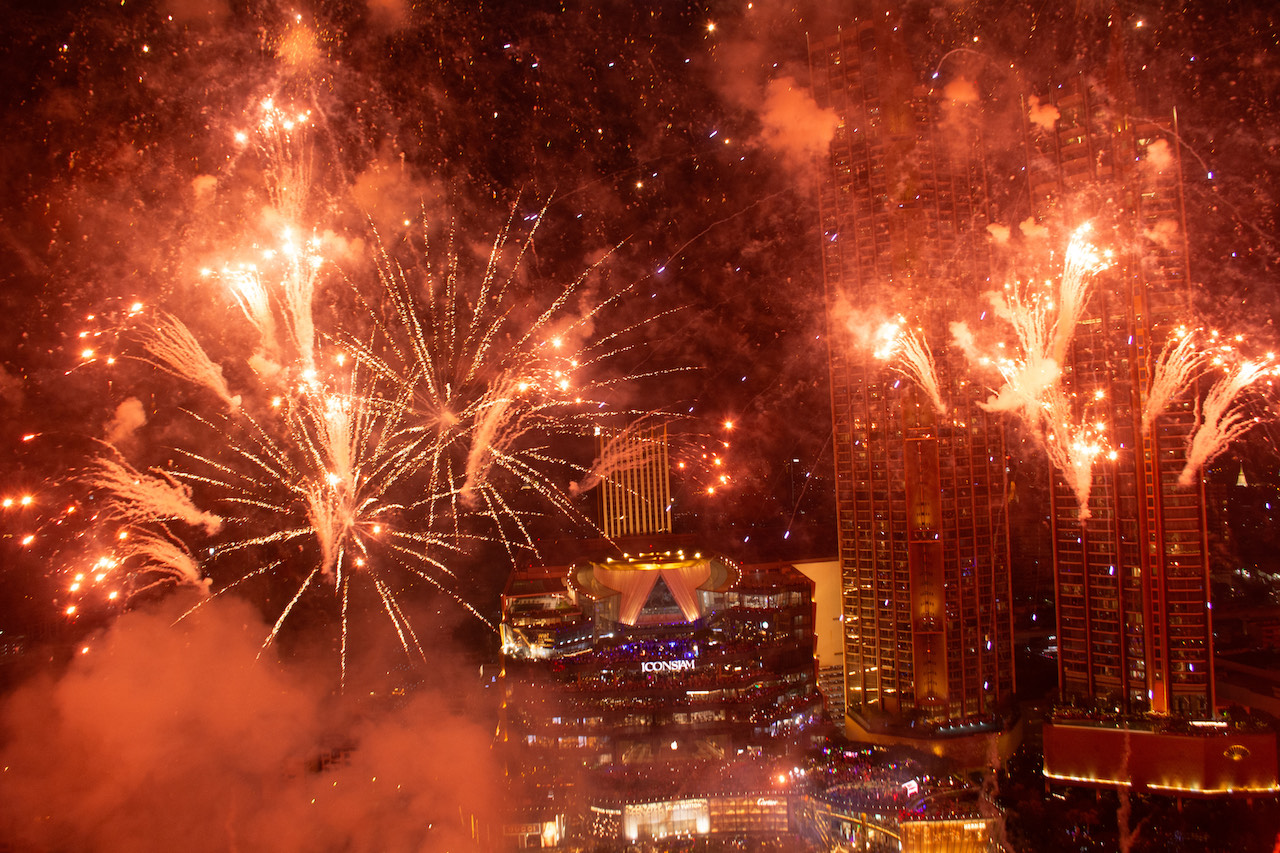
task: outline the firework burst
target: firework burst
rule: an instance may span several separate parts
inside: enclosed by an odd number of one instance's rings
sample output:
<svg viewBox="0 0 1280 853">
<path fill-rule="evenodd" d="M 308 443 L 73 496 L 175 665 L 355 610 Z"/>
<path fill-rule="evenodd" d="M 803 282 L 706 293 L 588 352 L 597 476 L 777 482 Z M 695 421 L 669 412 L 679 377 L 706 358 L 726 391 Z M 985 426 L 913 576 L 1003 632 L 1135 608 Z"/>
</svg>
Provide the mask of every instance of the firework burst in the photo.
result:
<svg viewBox="0 0 1280 853">
<path fill-rule="evenodd" d="M 1095 400 L 1077 400 L 1061 386 L 1062 368 L 1076 328 L 1085 311 L 1094 277 L 1109 265 L 1109 256 L 1089 243 L 1090 226 L 1087 222 L 1072 233 L 1059 276 L 1039 284 L 1014 281 L 1001 291 L 988 295 L 995 315 L 1005 322 L 1014 335 L 1012 344 L 999 343 L 991 352 L 980 352 L 969 329 L 959 322 L 951 326 L 956 344 L 980 366 L 997 371 L 1004 383 L 981 407 L 988 411 L 1008 411 L 1017 414 L 1040 439 L 1051 461 L 1077 497 L 1081 520 L 1088 519 L 1093 464 L 1100 456 L 1113 453 L 1107 442 L 1105 423 L 1088 413 Z"/>
<path fill-rule="evenodd" d="M 639 414 L 610 404 L 619 384 L 641 378 L 616 364 L 640 323 L 600 334 L 594 331 L 625 290 L 590 305 L 583 292 L 598 264 L 545 299 L 516 275 L 546 209 L 537 214 L 522 241 L 513 239 L 514 206 L 475 279 L 451 239 L 442 261 L 433 265 L 424 222 L 421 244 L 410 235 L 391 247 L 374 233 L 369 271 L 343 269 L 327 259 L 317 229 L 302 226 L 313 191 L 308 112 L 283 110 L 271 98 L 262 104 L 255 139 L 237 138 L 263 160 L 277 243 L 253 260 L 202 272 L 220 282 L 256 337 L 255 351 L 242 358 L 259 384 L 232 392 L 223 368 L 209 357 L 195 332 L 175 316 L 162 312 L 141 334 L 142 361 L 215 394 L 223 405 L 217 410 L 188 412 L 206 441 L 175 448 L 178 464 L 142 472 L 107 454 L 91 463 L 83 481 L 110 497 L 101 521 L 120 525 L 116 549 L 96 573 L 131 594 L 171 581 L 215 590 L 198 607 L 266 575 L 294 584 L 263 645 L 273 643 L 297 605 L 310 593 L 329 588 L 341 611 L 343 680 L 348 656 L 347 618 L 360 589 L 372 590 L 406 652 L 422 658 L 423 647 L 399 599 L 418 580 L 434 586 L 482 621 L 482 614 L 462 595 L 450 564 L 473 543 L 498 542 L 512 555 L 534 549 L 529 520 L 540 511 L 516 495 L 531 492 L 553 510 L 581 520 L 554 472 L 573 467 L 555 448 L 595 433 L 605 420 Z M 205 535 L 194 550 L 173 526 L 177 522 Z M 147 583 L 127 583 L 121 578 L 146 574 Z M 326 311 L 317 311 L 317 294 L 324 290 Z"/>
</svg>

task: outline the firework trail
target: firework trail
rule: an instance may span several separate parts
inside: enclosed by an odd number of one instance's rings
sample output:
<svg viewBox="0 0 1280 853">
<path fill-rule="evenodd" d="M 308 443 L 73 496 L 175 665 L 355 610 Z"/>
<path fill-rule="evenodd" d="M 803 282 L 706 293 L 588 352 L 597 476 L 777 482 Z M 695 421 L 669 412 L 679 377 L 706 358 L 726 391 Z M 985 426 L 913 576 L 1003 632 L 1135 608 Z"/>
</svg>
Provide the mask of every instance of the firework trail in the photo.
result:
<svg viewBox="0 0 1280 853">
<path fill-rule="evenodd" d="M 267 98 L 260 105 L 261 115 L 255 136 L 256 146 L 266 167 L 268 194 L 274 208 L 285 223 L 301 222 L 310 197 L 312 184 L 312 148 L 308 131 L 311 115 L 309 110 L 289 112 L 277 106 L 274 98 Z M 250 139 L 246 133 L 237 134 L 237 141 L 243 144 Z"/>
<path fill-rule="evenodd" d="M 479 417 L 471 438 L 470 447 L 465 466 L 465 477 L 459 489 L 459 495 L 466 507 L 475 509 L 479 502 L 478 490 L 488 481 L 493 465 L 503 456 L 505 448 L 510 447 L 521 431 L 516 397 L 518 384 L 510 378 L 498 381 L 477 407 Z"/>
<path fill-rule="evenodd" d="M 93 460 L 81 478 L 90 489 L 105 491 L 109 496 L 106 512 L 108 518 L 132 524 L 138 524 L 176 520 L 193 527 L 200 527 L 210 534 L 216 533 L 222 526 L 222 519 L 199 509 L 194 505 L 190 488 L 163 471 L 141 472 L 122 460 L 101 457 Z"/>
<path fill-rule="evenodd" d="M 324 261 L 318 237 L 301 238 L 303 221 L 312 193 L 312 163 L 309 131 L 310 111 L 288 112 L 277 106 L 273 98 L 267 98 L 260 106 L 262 116 L 257 127 L 254 147 L 265 166 L 264 174 L 278 245 L 262 251 L 260 261 L 223 267 L 219 276 L 226 281 L 241 310 L 259 334 L 265 359 L 274 360 L 280 350 L 278 332 L 282 320 L 302 378 L 310 382 L 316 375 L 316 333 L 313 304 Z M 249 135 L 242 132 L 235 137 L 242 144 L 249 142 Z M 212 270 L 204 269 L 201 275 L 212 276 Z"/>
<path fill-rule="evenodd" d="M 1061 371 L 1058 363 L 1046 355 L 1049 338 L 1049 317 L 1042 300 L 1030 296 L 1022 281 L 1006 286 L 1006 293 L 989 293 L 988 297 L 996 316 L 1006 321 L 1012 329 L 1017 343 L 1011 356 L 1004 343 L 997 344 L 995 355 L 982 352 L 976 343 L 972 332 L 965 323 L 957 321 L 950 325 L 954 343 L 977 365 L 998 371 L 1004 382 L 995 394 L 979 406 L 989 412 L 1011 411 L 1021 415 L 1028 423 L 1035 424 L 1039 420 L 1044 394 L 1059 378 Z"/>
<path fill-rule="evenodd" d="M 661 438 L 655 433 L 665 425 L 656 426 L 643 420 L 636 420 L 620 430 L 614 431 L 604 443 L 599 455 L 580 481 L 570 483 L 569 490 L 571 496 L 576 497 L 595 488 L 605 481 L 622 473 L 642 469 L 661 461 L 666 452 L 665 429 Z M 603 429 L 597 434 L 606 435 Z"/>
<path fill-rule="evenodd" d="M 1020 411 L 1031 420 L 1035 420 L 1047 393 L 1060 379 L 1062 365 L 1072 338 L 1086 306 L 1093 277 L 1108 265 L 1103 255 L 1086 240 L 1091 228 L 1086 222 L 1072 234 L 1064 260 L 1063 271 L 1056 281 L 1045 281 L 1043 288 L 1017 281 L 1007 286 L 1004 293 L 994 292 L 989 297 L 996 316 L 1006 321 L 1013 330 L 1017 342 L 1013 356 L 1002 354 L 981 361 L 994 365 L 1005 381 L 994 397 L 982 406 L 989 411 Z"/>
<path fill-rule="evenodd" d="M 947 408 L 941 397 L 935 361 L 926 340 L 915 330 L 907 326 L 904 317 L 881 324 L 875 336 L 879 343 L 873 355 L 879 360 L 889 361 L 891 368 L 913 380 L 928 396 L 938 414 L 946 414 Z"/>
<path fill-rule="evenodd" d="M 175 317 L 166 313 L 160 315 L 152 326 L 146 328 L 141 345 L 151 357 L 150 363 L 181 379 L 206 387 L 216 393 L 229 408 L 236 408 L 241 401 L 232 395 L 228 387 L 221 367 L 213 362 L 187 326 Z"/>
<path fill-rule="evenodd" d="M 1063 270 L 1058 282 L 1056 303 L 1050 303 L 1049 308 L 1054 312 L 1052 349 L 1044 354 L 1060 365 L 1064 362 L 1068 347 L 1086 307 L 1092 282 L 1095 276 L 1109 266 L 1110 253 L 1101 252 L 1087 240 L 1092 228 L 1091 223 L 1083 223 L 1072 235 L 1065 255 Z"/>
<path fill-rule="evenodd" d="M 1151 435 L 1156 419 L 1167 407 L 1171 401 L 1189 389 L 1208 359 L 1208 354 L 1197 346 L 1195 333 L 1181 326 L 1168 339 L 1152 366 L 1150 385 L 1142 414 L 1142 430 L 1144 435 Z"/>
<path fill-rule="evenodd" d="M 1259 419 L 1246 415 L 1243 393 L 1269 371 L 1269 361 L 1245 360 L 1229 367 L 1224 375 L 1210 387 L 1198 410 L 1198 426 L 1187 443 L 1187 459 L 1178 479 L 1179 486 L 1188 487 L 1194 484 L 1197 472 L 1224 452 L 1231 442 L 1249 430 Z"/>
<path fill-rule="evenodd" d="M 316 362 L 315 343 L 316 333 L 313 309 L 315 292 L 324 258 L 319 251 L 319 240 L 314 237 L 299 244 L 296 240 L 292 228 L 285 228 L 282 234 L 282 246 L 279 251 L 285 260 L 282 275 L 282 294 L 283 312 L 292 343 L 299 359 L 302 376 L 309 380 L 316 375 Z"/>
<path fill-rule="evenodd" d="M 270 295 L 257 266 L 253 264 L 243 264 L 236 267 L 223 268 L 219 277 L 228 284 L 231 292 L 245 316 L 258 333 L 263 355 L 274 362 L 278 357 L 277 330 Z M 200 273 L 206 277 L 213 275 L 211 270 L 205 269 Z"/>
</svg>

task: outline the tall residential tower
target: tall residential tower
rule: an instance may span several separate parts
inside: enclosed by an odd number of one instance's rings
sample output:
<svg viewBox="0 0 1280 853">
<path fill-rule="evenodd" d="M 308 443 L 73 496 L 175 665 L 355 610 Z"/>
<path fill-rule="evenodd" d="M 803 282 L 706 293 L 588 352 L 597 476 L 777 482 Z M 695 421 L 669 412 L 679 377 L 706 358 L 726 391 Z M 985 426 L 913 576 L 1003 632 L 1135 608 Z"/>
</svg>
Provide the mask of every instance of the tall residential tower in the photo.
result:
<svg viewBox="0 0 1280 853">
<path fill-rule="evenodd" d="M 1201 718 L 1213 714 L 1213 650 L 1203 486 L 1197 472 L 1193 485 L 1178 485 L 1196 418 L 1194 387 L 1156 410 L 1149 391 L 1160 354 L 1192 317 L 1179 146 L 1172 132 L 1174 117 L 1159 123 L 1134 119 L 1122 95 L 1082 81 L 1027 124 L 1028 170 L 1033 213 L 1053 231 L 1091 220 L 1099 241 L 1114 249 L 1113 267 L 1100 274 L 1063 366 L 1063 384 L 1079 407 L 1074 416 L 1106 423 L 1114 459 L 1100 458 L 1094 467 L 1085 521 L 1073 491 L 1055 476 L 1052 501 L 1060 692 L 1066 701 L 1104 706 L 1127 715 L 1149 711 Z"/>
<path fill-rule="evenodd" d="M 978 408 L 989 390 L 969 380 L 960 353 L 950 348 L 948 326 L 960 306 L 972 306 L 990 287 L 986 179 L 982 137 L 971 107 L 920 85 L 890 16 L 845 27 L 834 39 L 810 49 L 814 97 L 839 118 L 821 188 L 820 206 L 836 465 L 840 559 L 843 573 L 847 725 L 854 733 L 908 731 L 919 737 L 969 724 L 996 723 L 1011 701 L 1014 684 L 1005 459 L 1001 419 Z M 875 333 L 885 322 L 900 320 L 901 327 L 929 349 L 914 377 Z"/>
<path fill-rule="evenodd" d="M 1061 382 L 1077 423 L 1104 424 L 1109 452 L 1094 460 L 1085 502 L 1055 471 L 1051 502 L 1059 662 L 1059 708 L 1044 729 L 1044 774 L 1049 780 L 1185 796 L 1273 796 L 1280 790 L 1275 733 L 1234 725 L 1216 716 L 1212 614 L 1205 490 L 1200 471 L 1188 469 L 1189 446 L 1202 415 L 1197 404 L 1205 391 L 1193 383 L 1167 397 L 1159 391 L 1164 357 L 1194 323 L 1180 149 L 1175 115 L 1159 121 L 1141 118 L 1123 72 L 1124 48 L 1114 32 L 1106 74 L 1082 76 L 1042 103 L 1028 99 L 1025 113 L 1030 205 L 1037 224 L 1058 235 L 1089 220 L 1098 241 L 1113 250 L 1113 265 L 1098 276 L 1061 365 Z"/>
</svg>

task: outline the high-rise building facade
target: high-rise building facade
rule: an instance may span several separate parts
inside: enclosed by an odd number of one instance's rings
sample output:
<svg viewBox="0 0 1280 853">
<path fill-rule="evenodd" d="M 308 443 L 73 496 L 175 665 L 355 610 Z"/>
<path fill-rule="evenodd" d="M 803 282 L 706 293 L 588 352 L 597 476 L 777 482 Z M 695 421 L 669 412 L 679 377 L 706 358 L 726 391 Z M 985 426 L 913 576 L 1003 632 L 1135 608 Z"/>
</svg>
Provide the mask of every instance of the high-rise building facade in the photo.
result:
<svg viewBox="0 0 1280 853">
<path fill-rule="evenodd" d="M 997 718 L 1012 698 L 1014 679 L 1005 459 L 1001 418 L 978 407 L 989 391 L 968 376 L 961 355 L 948 347 L 948 323 L 989 289 L 988 208 L 982 137 L 968 106 L 925 88 L 913 70 L 891 15 L 843 28 L 834 39 L 810 48 L 814 98 L 839 118 L 819 192 L 836 466 L 840 557 L 842 570 L 847 723 L 852 727 L 913 727 L 917 734 Z M 898 318 L 932 349 L 933 363 L 913 378 L 873 353 L 876 347 L 859 330 Z"/>
<path fill-rule="evenodd" d="M 667 428 L 665 424 L 652 425 L 634 424 L 626 428 L 612 433 L 597 429 L 597 466 L 601 468 L 601 480 L 598 486 L 601 530 L 609 538 L 672 532 Z"/>
<path fill-rule="evenodd" d="M 1106 424 L 1111 453 L 1095 462 L 1084 521 L 1075 492 L 1059 476 L 1054 479 L 1052 506 L 1060 690 L 1063 700 L 1130 714 L 1150 712 L 1202 718 L 1213 714 L 1213 646 L 1204 491 L 1199 475 L 1191 486 L 1178 485 L 1197 418 L 1194 386 L 1155 411 L 1149 390 L 1162 351 L 1192 316 L 1180 158 L 1173 116 L 1161 123 L 1134 119 L 1121 83 L 1081 83 L 1064 88 L 1052 104 L 1036 104 L 1027 123 L 1028 169 L 1032 209 L 1039 222 L 1057 234 L 1090 220 L 1098 241 L 1114 251 L 1111 267 L 1099 274 L 1063 366 L 1063 386 L 1075 404 L 1074 417 Z"/>
</svg>

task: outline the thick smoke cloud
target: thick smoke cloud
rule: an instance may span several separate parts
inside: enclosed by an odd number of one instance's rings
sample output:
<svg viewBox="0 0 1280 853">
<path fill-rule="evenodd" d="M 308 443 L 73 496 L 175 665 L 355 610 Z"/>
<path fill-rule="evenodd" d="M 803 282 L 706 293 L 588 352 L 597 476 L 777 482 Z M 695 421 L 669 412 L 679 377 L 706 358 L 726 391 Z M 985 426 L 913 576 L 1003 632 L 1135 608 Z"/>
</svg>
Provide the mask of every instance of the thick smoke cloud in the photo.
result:
<svg viewBox="0 0 1280 853">
<path fill-rule="evenodd" d="M 496 801 L 488 735 L 476 721 L 455 717 L 436 696 L 424 695 L 397 709 L 358 709 L 320 686 L 326 681 L 280 666 L 269 651 L 255 661 L 266 629 L 250 606 L 224 599 L 174 626 L 174 608 L 128 614 L 104 634 L 91 639 L 60 676 L 44 675 L 16 690 L 3 705 L 0 765 L 0 835 L 22 849 L 103 851 L 356 850 L 464 849 L 472 835 L 472 815 L 491 828 L 484 810 Z"/>
<path fill-rule="evenodd" d="M 790 77 L 783 77 L 767 83 L 760 119 L 763 127 L 762 138 L 767 145 L 782 152 L 789 162 L 810 167 L 815 158 L 825 154 L 838 124 L 838 118 L 833 110 L 818 107 L 807 86 Z"/>
<path fill-rule="evenodd" d="M 120 448 L 124 448 L 133 443 L 136 432 L 147 423 L 147 417 L 142 403 L 137 397 L 129 397 L 117 405 L 113 416 L 106 426 L 104 439 L 107 443 Z"/>
<path fill-rule="evenodd" d="M 1028 118 L 1032 124 L 1046 131 L 1053 131 L 1060 116 L 1059 110 L 1051 104 L 1042 104 L 1039 98 L 1033 95 L 1028 98 Z"/>
</svg>

